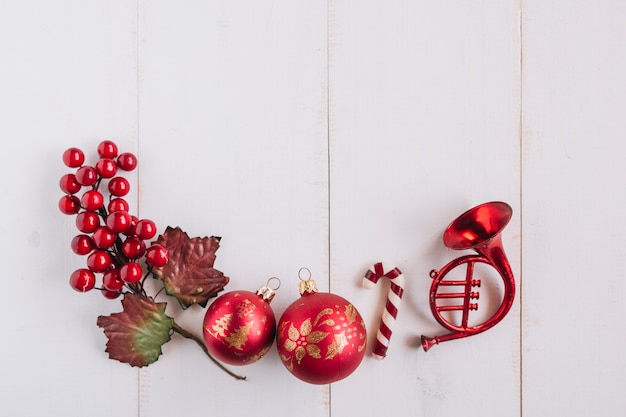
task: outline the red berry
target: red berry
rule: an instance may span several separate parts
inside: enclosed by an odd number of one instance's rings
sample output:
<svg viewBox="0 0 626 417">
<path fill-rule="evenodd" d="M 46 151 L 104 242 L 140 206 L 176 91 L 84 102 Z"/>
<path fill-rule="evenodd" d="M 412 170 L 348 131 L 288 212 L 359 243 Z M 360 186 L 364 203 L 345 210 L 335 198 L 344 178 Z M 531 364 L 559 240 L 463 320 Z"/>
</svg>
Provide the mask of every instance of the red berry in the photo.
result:
<svg viewBox="0 0 626 417">
<path fill-rule="evenodd" d="M 78 230 L 84 233 L 93 233 L 100 224 L 100 220 L 98 214 L 92 211 L 85 211 L 78 213 L 75 222 L 76 226 Z"/>
<path fill-rule="evenodd" d="M 106 251 L 100 250 L 96 250 L 91 253 L 87 258 L 87 265 L 90 271 L 95 272 L 103 272 L 108 269 L 112 262 L 110 255 Z"/>
<path fill-rule="evenodd" d="M 109 140 L 104 140 L 98 145 L 97 149 L 98 155 L 102 158 L 113 158 L 117 156 L 118 151 L 118 147 L 113 141 Z"/>
<path fill-rule="evenodd" d="M 114 198 L 109 202 L 108 206 L 108 210 L 109 212 L 118 211 L 124 211 L 128 212 L 130 208 L 128 202 L 122 198 Z"/>
<path fill-rule="evenodd" d="M 130 284 L 138 282 L 142 277 L 143 272 L 141 267 L 138 263 L 134 262 L 129 262 L 125 264 L 120 268 L 120 278 L 125 282 Z"/>
<path fill-rule="evenodd" d="M 81 166 L 76 172 L 75 176 L 78 183 L 84 186 L 89 186 L 93 185 L 97 181 L 98 175 L 94 167 L 88 166 Z"/>
<path fill-rule="evenodd" d="M 169 260 L 169 253 L 167 249 L 163 245 L 159 244 L 154 244 L 149 248 L 147 249 L 146 254 L 146 261 L 151 265 L 155 267 L 162 267 L 166 265 Z"/>
<path fill-rule="evenodd" d="M 81 198 L 81 203 L 84 209 L 92 211 L 96 211 L 102 207 L 104 203 L 104 197 L 99 191 L 95 190 L 90 190 L 85 192 Z"/>
<path fill-rule="evenodd" d="M 139 258 L 144 255 L 146 251 L 146 247 L 144 242 L 136 237 L 128 237 L 123 243 L 121 249 L 122 253 L 129 259 L 135 259 Z"/>
<path fill-rule="evenodd" d="M 106 271 L 103 275 L 102 281 L 104 288 L 110 291 L 119 291 L 124 287 L 124 282 L 121 280 L 119 270 L 115 269 L 111 269 Z"/>
<path fill-rule="evenodd" d="M 78 183 L 74 174 L 65 174 L 60 178 L 59 185 L 62 191 L 68 194 L 74 194 L 81 189 L 81 184 Z"/>
<path fill-rule="evenodd" d="M 113 159 L 107 158 L 102 158 L 97 162 L 95 167 L 97 174 L 104 178 L 110 178 L 114 177 L 117 172 L 117 165 Z"/>
<path fill-rule="evenodd" d="M 91 252 L 94 247 L 94 243 L 90 237 L 86 235 L 82 234 L 74 237 L 71 242 L 71 247 L 73 252 L 79 255 L 86 255 Z"/>
<path fill-rule="evenodd" d="M 86 292 L 94 288 L 96 280 L 94 273 L 86 269 L 78 269 L 71 274 L 70 279 L 70 286 L 75 290 L 79 292 Z"/>
<path fill-rule="evenodd" d="M 130 236 L 134 237 L 136 234 L 136 225 L 138 221 L 139 221 L 137 217 L 133 215 L 131 215 L 131 223 L 129 227 L 124 233 L 126 236 Z"/>
<path fill-rule="evenodd" d="M 102 249 L 107 249 L 111 247 L 116 242 L 117 234 L 111 231 L 108 227 L 104 226 L 100 226 L 93 232 L 92 239 L 93 243 L 97 248 Z"/>
<path fill-rule="evenodd" d="M 125 171 L 131 171 L 135 169 L 137 165 L 137 159 L 135 155 L 129 152 L 127 152 L 119 155 L 117 159 L 117 164 L 119 168 Z"/>
<path fill-rule="evenodd" d="M 80 201 L 77 196 L 71 195 L 65 195 L 58 201 L 58 207 L 61 212 L 65 214 L 70 215 L 78 213 L 80 209 Z"/>
<path fill-rule="evenodd" d="M 127 195 L 130 190 L 130 184 L 128 180 L 122 177 L 116 177 L 111 179 L 108 185 L 108 188 L 111 195 L 121 197 Z"/>
<path fill-rule="evenodd" d="M 135 228 L 135 232 L 138 238 L 144 240 L 148 240 L 154 237 L 157 231 L 155 223 L 151 220 L 147 219 L 143 219 L 138 221 Z"/>
<path fill-rule="evenodd" d="M 121 293 L 116 291 L 112 291 L 102 290 L 101 292 L 105 298 L 110 299 L 114 299 L 118 298 L 121 294 Z"/>
<path fill-rule="evenodd" d="M 85 159 L 84 154 L 80 149 L 73 147 L 67 149 L 63 154 L 63 161 L 65 165 L 71 168 L 75 168 L 79 167 L 83 164 Z"/>
<path fill-rule="evenodd" d="M 131 218 L 130 214 L 126 211 L 114 211 L 109 214 L 106 219 L 106 224 L 112 232 L 117 233 L 123 233 L 127 231 L 131 225 Z"/>
</svg>

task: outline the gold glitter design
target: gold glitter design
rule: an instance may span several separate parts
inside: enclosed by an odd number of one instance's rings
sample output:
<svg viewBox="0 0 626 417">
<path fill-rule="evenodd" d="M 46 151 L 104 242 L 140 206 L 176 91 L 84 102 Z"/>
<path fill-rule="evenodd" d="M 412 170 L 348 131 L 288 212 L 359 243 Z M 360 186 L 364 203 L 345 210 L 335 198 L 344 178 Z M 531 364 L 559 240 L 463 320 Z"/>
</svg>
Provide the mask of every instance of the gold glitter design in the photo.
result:
<svg viewBox="0 0 626 417">
<path fill-rule="evenodd" d="M 298 363 L 299 364 L 300 364 L 302 359 L 304 358 L 306 354 L 306 350 L 302 346 L 298 346 L 295 352 L 295 356 Z"/>
<path fill-rule="evenodd" d="M 240 318 L 247 317 L 251 317 L 254 315 L 254 311 L 256 307 L 250 300 L 246 299 L 244 299 L 241 303 L 237 304 L 236 308 L 238 317 Z"/>
<path fill-rule="evenodd" d="M 271 346 L 269 346 L 265 348 L 260 352 L 252 357 L 248 362 L 252 363 L 255 362 L 259 360 L 269 351 L 270 347 Z"/>
<path fill-rule="evenodd" d="M 312 343 L 318 343 L 327 337 L 329 333 L 328 332 L 318 331 L 313 331 L 307 338 L 307 342 Z"/>
<path fill-rule="evenodd" d="M 335 334 L 333 343 L 328 346 L 328 350 L 325 359 L 331 359 L 342 352 L 344 348 L 348 345 L 348 342 L 345 335 L 345 331 L 338 334 Z"/>
<path fill-rule="evenodd" d="M 281 354 L 280 356 L 281 360 L 285 363 L 286 368 L 291 372 L 293 372 L 293 362 L 292 358 L 289 357 Z"/>
<path fill-rule="evenodd" d="M 320 348 L 316 345 L 312 344 L 306 346 L 306 350 L 309 355 L 314 358 L 317 359 L 321 358 L 321 352 Z"/>
<path fill-rule="evenodd" d="M 363 320 L 362 319 L 360 323 L 361 329 L 364 331 L 359 333 L 359 339 L 360 339 L 364 342 L 357 348 L 358 352 L 362 352 L 365 349 L 367 341 L 366 339 L 365 328 L 365 324 Z"/>
<path fill-rule="evenodd" d="M 332 315 L 333 311 L 331 308 L 326 308 L 319 312 L 314 322 L 314 325 L 317 326 L 321 318 L 326 315 Z M 329 325 L 333 325 L 334 323 L 335 322 L 331 319 L 329 319 L 322 323 L 321 324 L 327 323 L 326 322 L 330 321 L 333 323 Z"/>
<path fill-rule="evenodd" d="M 356 309 L 353 305 L 349 304 L 348 303 L 345 307 L 345 315 L 348 320 L 349 323 L 353 323 L 356 319 L 358 313 Z"/>
<path fill-rule="evenodd" d="M 329 334 L 328 332 L 318 331 L 312 331 L 313 326 L 310 319 L 306 319 L 300 326 L 298 330 L 292 323 L 287 332 L 288 339 L 284 342 L 283 347 L 289 352 L 294 352 L 298 365 L 307 354 L 313 358 L 317 359 L 321 358 L 321 349 L 316 344 L 326 338 Z"/>
<path fill-rule="evenodd" d="M 307 336 L 311 333 L 312 327 L 312 325 L 310 319 L 306 319 L 301 325 L 300 330 L 300 334 L 303 336 Z"/>
<path fill-rule="evenodd" d="M 213 337 L 220 338 L 217 336 L 225 337 L 225 331 L 228 330 L 229 325 L 233 315 L 229 313 L 216 320 L 209 330 L 209 335 L 210 333 Z"/>
<path fill-rule="evenodd" d="M 352 304 L 345 304 L 343 308 L 343 314 L 339 305 L 334 308 L 326 308 L 319 312 L 313 321 L 309 318 L 302 322 L 298 328 L 291 322 L 284 322 L 279 325 L 279 332 L 283 334 L 286 332 L 287 339 L 283 343 L 284 351 L 292 353 L 292 356 L 281 354 L 280 356 L 288 369 L 292 370 L 294 365 L 294 356 L 298 364 L 307 356 L 314 359 L 330 360 L 341 354 L 347 346 L 351 346 L 361 353 L 366 347 L 365 326 L 356 309 Z M 331 334 L 332 342 L 327 345 L 325 355 L 318 344 L 325 340 Z M 333 330 L 329 332 L 318 330 L 313 330 L 327 324 Z"/>
<path fill-rule="evenodd" d="M 240 327 L 236 331 L 224 339 L 228 343 L 229 347 L 233 347 L 238 350 L 242 350 L 243 346 L 247 342 L 248 336 L 250 329 L 253 325 L 253 320 Z"/>
</svg>

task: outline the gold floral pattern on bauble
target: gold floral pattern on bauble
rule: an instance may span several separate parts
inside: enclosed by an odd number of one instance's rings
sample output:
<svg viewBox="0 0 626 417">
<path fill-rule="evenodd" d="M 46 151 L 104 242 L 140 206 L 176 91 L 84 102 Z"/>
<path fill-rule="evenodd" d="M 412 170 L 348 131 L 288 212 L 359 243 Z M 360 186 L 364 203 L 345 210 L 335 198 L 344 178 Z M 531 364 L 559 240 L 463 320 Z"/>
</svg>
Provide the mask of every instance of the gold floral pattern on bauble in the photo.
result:
<svg viewBox="0 0 626 417">
<path fill-rule="evenodd" d="M 359 331 L 359 327 L 364 328 L 363 321 L 354 326 L 358 313 L 352 304 L 347 304 L 342 315 L 337 305 L 337 310 L 330 308 L 322 309 L 313 321 L 309 318 L 303 321 L 298 329 L 291 321 L 287 332 L 287 337 L 282 345 L 287 352 L 293 352 L 298 364 L 307 356 L 316 359 L 330 360 L 340 353 L 350 344 L 352 339 L 358 338 L 361 344 L 356 348 L 360 352 L 366 347 L 365 334 Z M 324 341 L 328 336 L 333 338 L 327 345 L 324 353 L 319 346 L 320 342 Z M 331 326 L 335 332 L 324 331 L 316 329 L 323 325 Z M 293 368 L 292 358 L 281 355 L 283 361 L 289 361 L 288 370 Z M 336 313 L 338 319 L 332 317 Z"/>
</svg>

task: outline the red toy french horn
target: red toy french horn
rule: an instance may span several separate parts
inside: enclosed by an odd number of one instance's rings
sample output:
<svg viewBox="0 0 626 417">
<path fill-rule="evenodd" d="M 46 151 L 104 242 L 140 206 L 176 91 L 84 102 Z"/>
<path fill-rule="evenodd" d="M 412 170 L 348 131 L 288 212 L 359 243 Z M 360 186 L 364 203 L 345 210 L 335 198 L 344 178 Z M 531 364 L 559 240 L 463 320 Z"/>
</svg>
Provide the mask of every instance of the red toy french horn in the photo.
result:
<svg viewBox="0 0 626 417">
<path fill-rule="evenodd" d="M 429 303 L 433 315 L 440 324 L 452 332 L 440 336 L 430 337 L 422 335 L 421 341 L 424 351 L 428 351 L 432 346 L 442 342 L 470 336 L 483 332 L 500 322 L 511 309 L 515 296 L 515 283 L 513 274 L 503 248 L 500 234 L 512 217 L 512 208 L 504 202 L 488 202 L 468 210 L 451 223 L 444 232 L 443 240 L 446 247 L 456 250 L 474 249 L 478 254 L 461 256 L 453 260 L 438 271 L 433 270 L 429 273 L 433 280 L 430 291 Z M 504 290 L 502 302 L 493 316 L 480 324 L 470 325 L 469 320 L 470 311 L 477 310 L 479 294 L 476 290 L 481 284 L 481 280 L 474 278 L 474 267 L 477 262 L 488 264 L 496 270 L 504 282 Z M 446 275 L 453 269 L 466 264 L 465 280 L 445 280 Z M 451 322 L 444 314 L 448 311 L 461 311 L 460 324 Z M 462 292 L 449 292 L 450 286 L 463 287 Z M 460 299 L 461 303 L 449 305 L 451 299 Z M 447 302 L 438 303 L 442 300 Z"/>
</svg>

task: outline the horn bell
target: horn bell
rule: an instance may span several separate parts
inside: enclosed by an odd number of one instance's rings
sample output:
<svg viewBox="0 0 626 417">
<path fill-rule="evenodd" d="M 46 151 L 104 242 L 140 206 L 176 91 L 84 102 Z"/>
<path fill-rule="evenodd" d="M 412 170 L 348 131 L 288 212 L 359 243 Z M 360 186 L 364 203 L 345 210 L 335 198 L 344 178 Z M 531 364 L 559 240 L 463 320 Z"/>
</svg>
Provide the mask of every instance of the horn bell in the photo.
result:
<svg viewBox="0 0 626 417">
<path fill-rule="evenodd" d="M 443 240 L 446 247 L 456 250 L 471 249 L 484 244 L 500 233 L 506 226 L 509 222 L 512 216 L 512 208 L 506 203 L 497 201 L 485 203 L 475 207 L 467 211 L 461 215 L 448 226 L 443 236 Z"/>
</svg>

